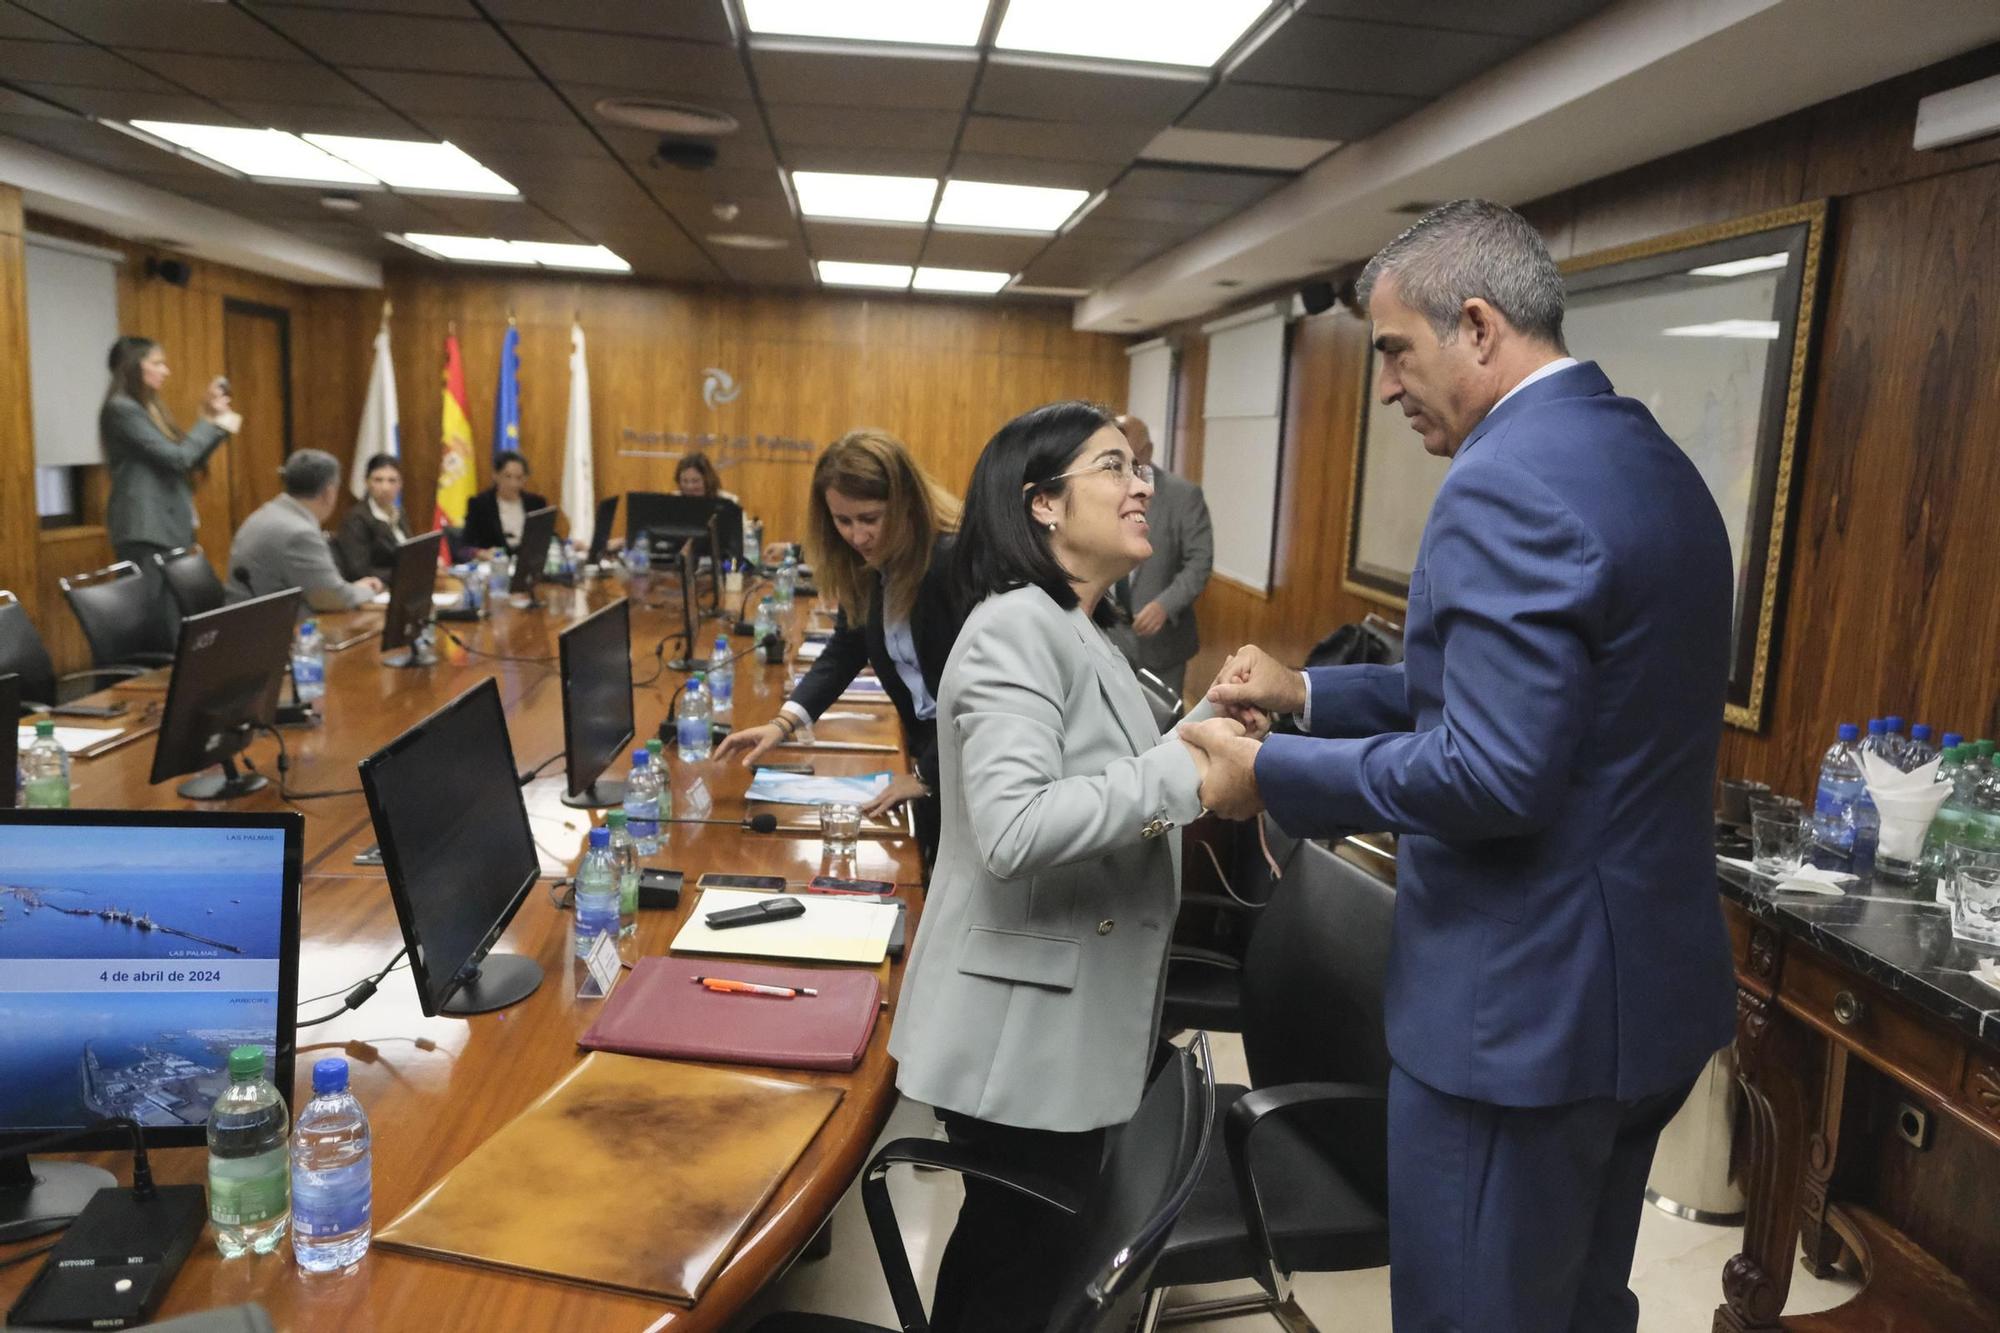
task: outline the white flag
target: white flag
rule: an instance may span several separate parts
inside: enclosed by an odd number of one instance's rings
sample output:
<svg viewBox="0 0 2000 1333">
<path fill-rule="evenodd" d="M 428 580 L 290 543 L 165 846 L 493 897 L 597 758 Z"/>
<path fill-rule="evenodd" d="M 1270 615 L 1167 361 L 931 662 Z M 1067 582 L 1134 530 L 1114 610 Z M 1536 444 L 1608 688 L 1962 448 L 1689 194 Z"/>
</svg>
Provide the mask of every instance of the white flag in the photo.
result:
<svg viewBox="0 0 2000 1333">
<path fill-rule="evenodd" d="M 570 365 L 570 388 L 561 497 L 561 508 L 568 519 L 570 542 L 588 547 L 593 542 L 596 499 L 594 476 L 592 433 L 584 333 L 579 322 L 573 326 Z"/>
<path fill-rule="evenodd" d="M 379 453 L 400 457 L 399 416 L 386 317 L 374 341 L 374 356 L 351 466 L 350 492 L 358 500 L 367 495 L 366 478 L 368 461 Z"/>
</svg>

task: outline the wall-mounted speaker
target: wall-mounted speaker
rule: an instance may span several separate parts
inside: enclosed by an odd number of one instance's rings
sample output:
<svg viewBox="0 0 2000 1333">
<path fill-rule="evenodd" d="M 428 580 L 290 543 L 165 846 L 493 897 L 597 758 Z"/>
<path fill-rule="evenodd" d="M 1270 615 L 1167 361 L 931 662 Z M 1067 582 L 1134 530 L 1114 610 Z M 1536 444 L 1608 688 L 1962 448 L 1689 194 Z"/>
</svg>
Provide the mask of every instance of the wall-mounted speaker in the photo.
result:
<svg viewBox="0 0 2000 1333">
<path fill-rule="evenodd" d="M 1299 295 L 1305 311 L 1309 315 L 1319 315 L 1332 308 L 1336 301 L 1336 292 L 1332 283 L 1323 280 L 1305 284 L 1300 290 Z"/>
<path fill-rule="evenodd" d="M 145 262 L 145 272 L 148 278 L 155 278 L 176 287 L 187 287 L 192 275 L 192 270 L 189 264 L 181 260 L 150 257 Z"/>
</svg>

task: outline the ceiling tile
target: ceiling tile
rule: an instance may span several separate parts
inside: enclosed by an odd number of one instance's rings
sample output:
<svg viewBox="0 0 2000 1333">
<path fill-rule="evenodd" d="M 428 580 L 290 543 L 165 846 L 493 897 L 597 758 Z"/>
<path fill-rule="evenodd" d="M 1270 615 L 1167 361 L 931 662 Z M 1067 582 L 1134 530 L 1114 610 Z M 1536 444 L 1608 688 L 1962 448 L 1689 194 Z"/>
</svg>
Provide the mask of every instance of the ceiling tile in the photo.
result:
<svg viewBox="0 0 2000 1333">
<path fill-rule="evenodd" d="M 1326 91 L 1226 82 L 1209 92 L 1179 123 L 1189 128 L 1255 134 L 1277 134 L 1351 142 L 1363 139 L 1426 103 L 1419 97 Z"/>
<path fill-rule="evenodd" d="M 496 170 L 502 170 L 494 162 L 539 163 L 551 158 L 596 158 L 614 170 L 619 170 L 595 135 L 572 117 L 565 121 L 498 120 L 492 117 L 429 113 L 422 116 L 419 123 L 439 138 L 453 142 Z"/>
<path fill-rule="evenodd" d="M 960 179 L 1096 191 L 1108 185 L 1121 168 L 1113 163 L 1068 161 L 997 154 L 961 152 L 952 164 L 952 175 Z"/>
<path fill-rule="evenodd" d="M 87 40 L 115 47 L 199 53 L 224 52 L 245 58 L 296 59 L 299 53 L 287 42 L 241 9 L 207 0 L 150 0 L 138 5 L 125 0 L 17 0 L 22 5 Z"/>
<path fill-rule="evenodd" d="M 1181 168 L 1142 164 L 1127 172 L 1113 189 L 1113 195 L 1158 199 L 1177 203 L 1190 202 L 1218 203 L 1242 208 L 1291 180 L 1290 174 L 1252 172 L 1223 169 Z"/>
<path fill-rule="evenodd" d="M 900 227 L 814 222 L 805 223 L 805 230 L 813 257 L 820 259 L 914 265 L 922 250 L 925 229 L 918 225 Z"/>
<path fill-rule="evenodd" d="M 333 106 L 311 106 L 232 99 L 225 104 L 231 111 L 251 124 L 298 133 L 340 134 L 417 140 L 429 137 L 429 133 L 395 112 L 379 105 Z"/>
<path fill-rule="evenodd" d="M 57 152 L 114 171 L 159 171 L 198 180 L 211 177 L 221 182 L 231 179 L 206 167 L 150 145 L 121 132 L 77 118 L 21 118 L 15 134 Z"/>
<path fill-rule="evenodd" d="M 959 111 L 970 95 L 978 61 L 971 52 L 848 55 L 823 49 L 774 49 L 758 43 L 751 48 L 750 61 L 763 97 L 769 101 L 800 104 Z"/>
<path fill-rule="evenodd" d="M 1124 164 L 1130 161 L 1156 131 L 1143 125 L 1092 124 L 974 115 L 968 118 L 960 147 L 964 153 L 1012 155 L 1051 159 Z"/>
<path fill-rule="evenodd" d="M 131 51 L 130 58 L 191 91 L 222 102 L 232 99 L 269 100 L 275 89 L 282 89 L 284 101 L 291 104 L 374 107 L 374 98 L 331 69 L 303 61 L 279 64 L 268 60 L 175 52 Z"/>
<path fill-rule="evenodd" d="M 1411 5 L 1408 0 L 1307 0 L 1303 12 L 1309 15 L 1417 24 L 1422 26 L 1538 38 L 1558 32 L 1606 7 L 1610 0 L 1507 0 L 1506 4 L 1487 0 L 1427 0 L 1421 5 Z"/>
<path fill-rule="evenodd" d="M 1032 286 L 1091 288 L 1110 282 L 1130 271 L 1158 252 L 1163 246 L 1132 244 L 1120 248 L 1067 246 L 1053 246 L 1021 273 L 1021 283 Z"/>
<path fill-rule="evenodd" d="M 169 85 L 111 52 L 81 43 L 10 40 L 0 40 L 0 78 L 10 82 L 33 82 L 61 86 L 145 89 L 155 91 L 172 91 Z"/>
<path fill-rule="evenodd" d="M 73 119 L 72 112 L 61 105 L 34 94 L 39 90 L 23 84 L 19 87 L 0 88 L 0 115 L 40 118 Z M 47 94 L 75 108 L 77 89 L 50 89 Z"/>
<path fill-rule="evenodd" d="M 766 286 L 809 286 L 814 281 L 804 253 L 795 247 L 785 250 L 760 252 L 717 249 L 713 253 L 732 278 L 740 282 Z"/>
<path fill-rule="evenodd" d="M 260 11 L 296 8 L 332 9 L 350 12 L 430 15 L 444 17 L 477 17 L 477 9 L 472 0 L 246 0 L 250 7 Z"/>
<path fill-rule="evenodd" d="M 751 96 L 750 83 L 734 48 L 688 41 L 589 32 L 521 23 L 509 26 L 509 32 L 542 71 L 555 81 L 599 84 L 698 102 L 707 96 L 746 100 Z"/>
<path fill-rule="evenodd" d="M 933 228 L 922 253 L 921 262 L 928 266 L 1016 273 L 1050 244 L 1051 237 L 963 231 L 942 228 Z"/>
<path fill-rule="evenodd" d="M 150 119 L 212 124 L 253 124 L 205 99 L 182 93 L 52 86 L 29 81 L 17 85 L 23 90 L 69 107 L 81 113 L 117 120 Z"/>
<path fill-rule="evenodd" d="M 861 147 L 837 144 L 787 144 L 785 154 L 785 165 L 795 170 L 907 176 L 941 177 L 951 159 L 948 144 L 919 149 Z"/>
<path fill-rule="evenodd" d="M 657 196 L 678 221 L 697 237 L 706 238 L 712 233 L 740 233 L 777 237 L 795 242 L 800 233 L 787 201 L 782 196 L 748 197 L 724 199 L 711 199 L 677 195 L 664 197 Z M 734 218 L 725 221 L 713 212 L 719 202 L 733 204 L 738 209 Z"/>
<path fill-rule="evenodd" d="M 1086 226 L 1097 227 L 1112 221 L 1123 222 L 1154 229 L 1180 222 L 1203 226 L 1215 223 L 1238 211 L 1238 206 L 1227 202 L 1194 200 L 1183 196 L 1168 198 L 1149 196 L 1115 186 L 1078 224 L 1079 228 Z"/>
<path fill-rule="evenodd" d="M 1171 123 L 1210 86 L 1207 76 L 1176 73 L 1140 74 L 1054 62 L 1037 62 L 996 56 L 988 61 L 973 108 L 982 114 L 1071 121 L 1146 125 L 1156 130 Z"/>
<path fill-rule="evenodd" d="M 533 73 L 493 26 L 477 20 L 342 12 L 296 8 L 271 12 L 268 20 L 324 61 L 345 67 L 395 69 L 525 78 Z"/>
<path fill-rule="evenodd" d="M 1392 24 L 1295 16 L 1230 71 L 1231 80 L 1340 91 L 1436 96 L 1499 64 L 1526 45 L 1525 38 Z"/>
<path fill-rule="evenodd" d="M 863 108 L 772 104 L 767 107 L 772 130 L 782 151 L 803 145 L 949 151 L 958 133 L 960 117 L 956 112 L 930 111 L 895 111 Z"/>
<path fill-rule="evenodd" d="M 80 40 L 54 23 L 12 6 L 0 6 L 0 38 L 52 41 L 71 41 Z"/>
<path fill-rule="evenodd" d="M 541 25 L 602 32 L 681 38 L 724 44 L 734 41 L 721 0 L 591 0 L 587 3 L 553 3 L 549 0 L 485 0 L 484 9 L 505 23 L 530 22 Z"/>
<path fill-rule="evenodd" d="M 519 200 L 467 199 L 412 195 L 408 197 L 448 225 L 443 229 L 464 234 L 497 236 L 510 239 L 570 242 L 580 239 L 572 226 L 528 202 Z"/>
<path fill-rule="evenodd" d="M 1300 172 L 1340 145 L 1334 141 L 1259 134 L 1240 134 L 1173 127 L 1163 130 L 1142 150 L 1141 160 L 1249 167 Z"/>
<path fill-rule="evenodd" d="M 574 124 L 575 117 L 563 101 L 539 81 L 397 71 L 355 70 L 352 77 L 383 101 L 419 121 L 432 114 Z"/>
<path fill-rule="evenodd" d="M 563 82 L 559 88 L 596 132 L 628 161 L 649 162 L 663 136 L 657 132 L 619 124 L 595 110 L 603 99 L 633 96 L 631 89 L 589 83 Z M 754 100 L 708 97 L 698 101 L 702 108 L 732 116 L 738 123 L 737 131 L 714 138 L 719 164 L 734 167 L 768 166 L 775 161 L 760 111 Z"/>
</svg>

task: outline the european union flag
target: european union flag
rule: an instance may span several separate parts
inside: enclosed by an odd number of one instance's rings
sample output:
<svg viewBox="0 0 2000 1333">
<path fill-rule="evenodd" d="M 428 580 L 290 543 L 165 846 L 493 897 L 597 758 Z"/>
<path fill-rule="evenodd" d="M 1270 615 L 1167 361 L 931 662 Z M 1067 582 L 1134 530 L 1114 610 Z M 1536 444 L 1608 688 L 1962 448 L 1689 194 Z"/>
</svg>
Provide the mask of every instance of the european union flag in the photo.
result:
<svg viewBox="0 0 2000 1333">
<path fill-rule="evenodd" d="M 520 450 L 520 411 L 518 331 L 511 319 L 501 346 L 493 439 L 496 463 L 502 453 Z"/>
</svg>

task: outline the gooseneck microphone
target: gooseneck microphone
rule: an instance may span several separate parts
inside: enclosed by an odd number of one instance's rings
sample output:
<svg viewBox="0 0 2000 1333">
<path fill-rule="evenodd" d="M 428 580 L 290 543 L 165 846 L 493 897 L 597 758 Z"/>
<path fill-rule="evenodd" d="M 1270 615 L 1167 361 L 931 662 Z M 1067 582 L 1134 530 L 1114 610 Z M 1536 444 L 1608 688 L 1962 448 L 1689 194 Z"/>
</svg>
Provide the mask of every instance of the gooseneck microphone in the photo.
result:
<svg viewBox="0 0 2000 1333">
<path fill-rule="evenodd" d="M 742 828 L 755 833 L 772 833 L 778 826 L 776 817 L 768 812 L 759 814 L 740 820 L 677 817 L 658 820 L 662 824 L 688 824 L 713 825 Z"/>
</svg>

